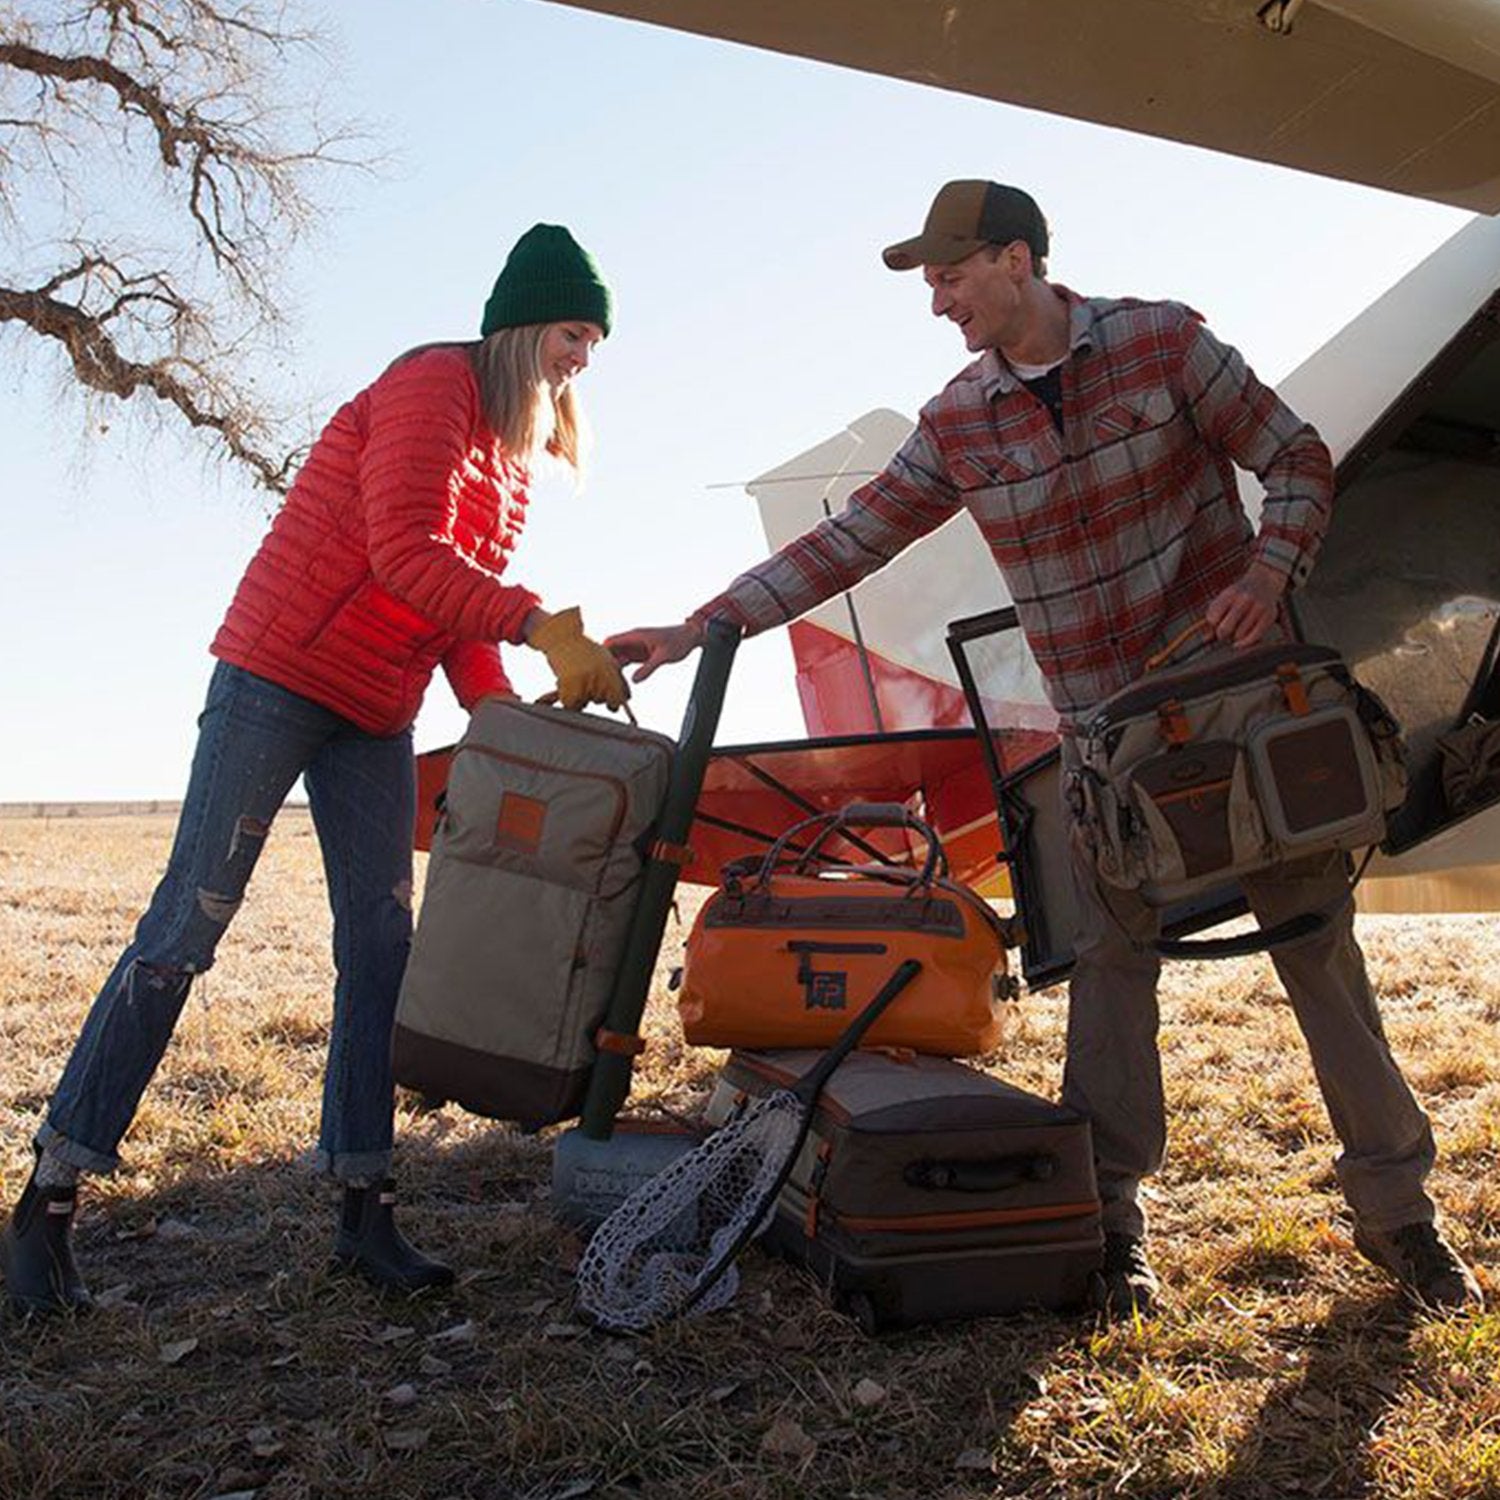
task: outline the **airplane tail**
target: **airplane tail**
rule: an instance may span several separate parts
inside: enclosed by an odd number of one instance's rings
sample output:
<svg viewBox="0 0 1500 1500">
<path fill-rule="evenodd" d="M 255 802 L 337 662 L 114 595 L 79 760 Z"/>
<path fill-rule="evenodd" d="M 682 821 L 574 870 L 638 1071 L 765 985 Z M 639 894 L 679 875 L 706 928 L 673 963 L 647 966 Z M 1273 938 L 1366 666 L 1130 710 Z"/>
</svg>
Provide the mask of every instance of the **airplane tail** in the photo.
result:
<svg viewBox="0 0 1500 1500">
<path fill-rule="evenodd" d="M 999 573 L 972 520 L 965 514 L 956 517 L 849 592 L 823 604 L 789 627 L 799 696 L 808 733 L 814 737 L 969 726 L 970 715 L 945 642 L 948 621 L 1002 607 L 1011 601 Z M 883 467 L 912 430 L 912 422 L 894 411 L 879 408 L 855 420 L 842 432 L 750 482 L 746 487 L 757 503 L 768 542 L 773 550 L 840 510 L 851 493 Z M 990 722 L 1049 735 L 1056 723 L 1035 668 L 1018 632 L 993 647 L 981 683 Z"/>
</svg>

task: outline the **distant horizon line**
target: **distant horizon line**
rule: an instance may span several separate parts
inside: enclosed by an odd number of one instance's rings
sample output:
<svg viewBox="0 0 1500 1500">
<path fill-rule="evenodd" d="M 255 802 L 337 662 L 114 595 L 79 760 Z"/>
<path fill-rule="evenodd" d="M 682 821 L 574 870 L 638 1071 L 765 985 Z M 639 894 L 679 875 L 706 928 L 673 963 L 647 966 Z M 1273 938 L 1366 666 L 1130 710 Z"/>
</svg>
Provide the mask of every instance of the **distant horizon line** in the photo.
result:
<svg viewBox="0 0 1500 1500">
<path fill-rule="evenodd" d="M 0 800 L 0 818 L 62 818 L 137 815 L 161 815 L 180 812 L 183 803 L 180 799 L 130 799 Z M 284 809 L 307 811 L 307 801 L 288 799 L 283 805 Z"/>
</svg>

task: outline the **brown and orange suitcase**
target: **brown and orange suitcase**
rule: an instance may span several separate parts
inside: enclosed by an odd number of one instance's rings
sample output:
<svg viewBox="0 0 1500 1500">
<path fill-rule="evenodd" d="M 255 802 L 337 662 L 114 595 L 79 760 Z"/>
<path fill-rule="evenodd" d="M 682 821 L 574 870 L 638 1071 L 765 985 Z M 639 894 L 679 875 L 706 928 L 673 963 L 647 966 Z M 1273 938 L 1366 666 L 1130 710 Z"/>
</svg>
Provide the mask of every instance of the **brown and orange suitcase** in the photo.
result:
<svg viewBox="0 0 1500 1500">
<path fill-rule="evenodd" d="M 763 1241 L 769 1249 L 809 1268 L 867 1331 L 1040 1308 L 1059 1309 L 1085 1303 L 1102 1259 L 1101 1219 L 1088 1121 L 1070 1110 L 962 1064 L 933 1057 L 860 1050 L 840 1065 L 818 1100 L 813 1124 Z M 800 1051 L 732 1053 L 707 1106 L 709 1123 L 720 1125 L 745 1101 L 794 1083 L 822 1054 Z"/>
</svg>

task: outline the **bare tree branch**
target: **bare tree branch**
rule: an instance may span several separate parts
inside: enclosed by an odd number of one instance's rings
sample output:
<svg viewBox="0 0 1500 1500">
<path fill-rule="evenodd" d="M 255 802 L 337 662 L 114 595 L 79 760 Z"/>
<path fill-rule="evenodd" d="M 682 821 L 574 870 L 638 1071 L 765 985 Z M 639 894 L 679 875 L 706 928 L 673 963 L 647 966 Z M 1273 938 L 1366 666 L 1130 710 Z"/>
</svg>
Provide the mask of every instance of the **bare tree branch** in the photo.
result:
<svg viewBox="0 0 1500 1500">
<path fill-rule="evenodd" d="M 0 325 L 64 350 L 80 387 L 123 400 L 148 395 L 191 429 L 205 431 L 270 489 L 285 489 L 292 459 L 277 456 L 277 417 L 253 390 L 253 362 L 274 343 L 284 304 L 279 282 L 288 253 L 316 216 L 312 188 L 328 169 L 367 166 L 355 131 L 321 125 L 303 72 L 317 59 L 320 37 L 287 21 L 298 0 L 72 0 L 0 0 Z M 137 244 L 142 227 L 158 242 L 152 251 Z M 113 219 L 119 233 L 100 238 L 99 224 Z M 34 239 L 37 222 L 49 224 L 50 239 Z"/>
<path fill-rule="evenodd" d="M 102 57 L 59 57 L 16 43 L 0 42 L 0 67 L 9 67 L 41 79 L 61 81 L 99 83 L 113 91 L 124 109 L 137 111 L 149 121 L 156 130 L 163 162 L 172 168 L 179 164 L 178 147 L 192 135 L 173 122 L 167 106 L 159 93 L 148 88 Z"/>
<path fill-rule="evenodd" d="M 0 287 L 0 323 L 19 322 L 39 336 L 57 341 L 65 349 L 78 381 L 89 390 L 125 399 L 145 391 L 174 408 L 191 427 L 213 431 L 229 455 L 252 469 L 265 489 L 284 494 L 297 453 L 275 456 L 256 445 L 256 414 L 238 407 L 228 391 L 217 391 L 209 370 L 186 357 L 142 363 L 126 357 L 106 325 L 146 304 L 174 323 L 191 316 L 191 307 L 167 288 L 121 290 L 107 306 L 94 311 L 51 294 L 62 286 L 114 269 L 92 257 L 38 289 L 21 291 Z M 221 396 L 217 407 L 204 397 Z"/>
</svg>

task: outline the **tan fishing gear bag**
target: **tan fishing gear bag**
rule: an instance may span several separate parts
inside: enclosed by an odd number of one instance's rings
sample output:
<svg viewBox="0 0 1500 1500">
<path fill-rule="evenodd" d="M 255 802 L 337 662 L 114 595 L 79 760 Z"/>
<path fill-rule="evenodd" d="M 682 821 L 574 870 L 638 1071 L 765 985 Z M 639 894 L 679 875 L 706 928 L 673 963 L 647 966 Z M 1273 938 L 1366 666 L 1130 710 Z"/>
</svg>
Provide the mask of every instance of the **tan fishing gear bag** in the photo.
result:
<svg viewBox="0 0 1500 1500">
<path fill-rule="evenodd" d="M 420 914 L 398 1005 L 394 1037 L 395 1079 L 433 1098 L 453 1100 L 479 1114 L 535 1127 L 578 1114 L 641 880 L 650 837 L 665 795 L 675 745 L 670 738 L 601 716 L 494 699 L 479 706 L 453 755 L 444 804 L 436 826 Z"/>
<path fill-rule="evenodd" d="M 1151 905 L 1170 905 L 1290 860 L 1334 849 L 1351 851 L 1377 844 L 1386 834 L 1386 817 L 1405 797 L 1406 774 L 1399 727 L 1376 697 L 1357 682 L 1337 651 L 1323 646 L 1294 642 L 1209 651 L 1178 667 L 1153 671 L 1103 702 L 1083 724 L 1076 741 L 1078 763 L 1065 782 L 1069 803 L 1102 886 L 1138 892 Z"/>
</svg>

